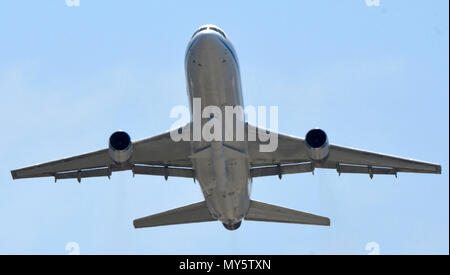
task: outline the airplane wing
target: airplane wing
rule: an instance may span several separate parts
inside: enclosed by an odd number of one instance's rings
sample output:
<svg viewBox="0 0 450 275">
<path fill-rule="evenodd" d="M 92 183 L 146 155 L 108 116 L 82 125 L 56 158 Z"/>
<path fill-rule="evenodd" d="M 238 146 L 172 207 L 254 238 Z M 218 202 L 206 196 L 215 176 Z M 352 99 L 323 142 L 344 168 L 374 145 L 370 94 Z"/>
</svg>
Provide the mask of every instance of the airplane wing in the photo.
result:
<svg viewBox="0 0 450 275">
<path fill-rule="evenodd" d="M 133 152 L 130 160 L 123 164 L 119 164 L 113 161 L 110 156 L 107 148 L 102 150 L 45 163 L 10 171 L 13 179 L 44 177 L 54 177 L 55 181 L 59 179 L 76 179 L 80 182 L 82 178 L 107 176 L 110 177 L 112 172 L 130 170 L 135 174 L 158 175 L 163 176 L 167 179 L 169 176 L 194 178 L 194 172 L 192 168 L 192 163 L 189 157 L 191 154 L 191 147 L 189 141 L 182 141 L 176 142 L 171 139 L 171 130 L 159 135 L 145 139 L 133 142 Z"/>
<path fill-rule="evenodd" d="M 397 172 L 441 174 L 441 165 L 409 159 L 361 150 L 335 145 L 330 145 L 328 157 L 321 161 L 313 161 L 308 155 L 305 139 L 295 137 L 286 135 L 278 134 L 278 148 L 273 152 L 260 152 L 259 147 L 261 143 L 257 141 L 249 142 L 248 151 L 251 164 L 251 173 L 252 177 L 258 177 L 276 175 L 280 177 L 285 174 L 312 172 L 317 168 L 336 169 L 339 174 L 344 173 L 368 174 L 371 178 L 376 174 L 388 174 L 397 176 Z M 257 127 L 248 125 L 248 132 L 257 131 Z"/>
</svg>

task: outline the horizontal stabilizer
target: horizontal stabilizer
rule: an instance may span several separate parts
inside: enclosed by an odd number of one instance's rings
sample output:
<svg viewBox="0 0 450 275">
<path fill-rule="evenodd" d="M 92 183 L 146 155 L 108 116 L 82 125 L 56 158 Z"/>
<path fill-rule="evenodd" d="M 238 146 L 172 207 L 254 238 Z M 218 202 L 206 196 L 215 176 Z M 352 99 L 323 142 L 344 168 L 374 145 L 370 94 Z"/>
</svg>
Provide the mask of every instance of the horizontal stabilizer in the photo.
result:
<svg viewBox="0 0 450 275">
<path fill-rule="evenodd" d="M 268 204 L 256 201 L 251 201 L 249 210 L 245 219 L 246 220 L 254 221 L 277 222 L 288 223 L 303 224 L 318 225 L 329 226 L 330 222 L 329 218 L 324 217 L 311 214 L 290 209 L 273 205 Z"/>
<path fill-rule="evenodd" d="M 164 212 L 156 214 L 142 218 L 134 220 L 134 227 L 137 228 L 153 227 L 158 226 L 180 224 L 192 223 L 214 221 L 216 220 L 210 214 L 205 202 L 201 202 L 178 208 Z"/>
</svg>

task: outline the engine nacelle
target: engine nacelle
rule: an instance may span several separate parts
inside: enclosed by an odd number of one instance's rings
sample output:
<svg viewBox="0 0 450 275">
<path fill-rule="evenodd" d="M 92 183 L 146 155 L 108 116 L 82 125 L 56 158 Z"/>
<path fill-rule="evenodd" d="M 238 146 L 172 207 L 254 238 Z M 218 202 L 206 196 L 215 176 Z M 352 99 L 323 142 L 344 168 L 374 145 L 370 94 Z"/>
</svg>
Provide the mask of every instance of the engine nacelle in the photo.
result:
<svg viewBox="0 0 450 275">
<path fill-rule="evenodd" d="M 307 134 L 305 139 L 306 143 L 307 151 L 309 157 L 313 160 L 318 161 L 326 159 L 328 156 L 330 151 L 328 139 L 326 134 L 323 130 L 319 129 L 311 129 Z"/>
<path fill-rule="evenodd" d="M 109 141 L 109 154 L 112 160 L 113 160 L 117 163 L 124 163 L 128 161 L 131 157 L 132 153 L 132 144 L 130 136 L 125 132 L 123 131 L 117 131 L 110 136 Z"/>
</svg>

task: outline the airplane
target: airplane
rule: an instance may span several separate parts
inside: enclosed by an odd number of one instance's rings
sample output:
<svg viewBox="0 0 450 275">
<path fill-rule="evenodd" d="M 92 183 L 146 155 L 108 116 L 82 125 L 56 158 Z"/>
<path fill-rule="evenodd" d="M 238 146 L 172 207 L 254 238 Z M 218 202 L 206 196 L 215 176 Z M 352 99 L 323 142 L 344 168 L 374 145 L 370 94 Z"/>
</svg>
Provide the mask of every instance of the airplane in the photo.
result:
<svg viewBox="0 0 450 275">
<path fill-rule="evenodd" d="M 371 152 L 330 144 L 324 130 L 312 129 L 302 138 L 276 133 L 279 142 L 276 150 L 269 152 L 260 150 L 261 141 L 249 139 L 250 134 L 271 133 L 245 122 L 245 137 L 243 141 L 199 140 L 184 140 L 174 141 L 171 135 L 192 129 L 195 122 L 192 103 L 194 98 L 199 98 L 205 106 L 244 106 L 242 94 L 240 70 L 236 52 L 230 40 L 223 30 L 214 25 L 203 25 L 196 30 L 189 41 L 185 57 L 185 68 L 188 94 L 191 110 L 191 121 L 186 125 L 152 137 L 133 142 L 127 132 L 117 131 L 110 136 L 108 148 L 97 151 L 11 171 L 12 179 L 43 177 L 54 177 L 55 182 L 62 179 L 77 179 L 80 183 L 82 178 L 101 177 L 110 177 L 113 172 L 131 170 L 133 174 L 162 176 L 191 178 L 199 183 L 205 200 L 197 203 L 134 220 L 134 227 L 139 228 L 214 221 L 220 221 L 227 230 L 235 230 L 240 227 L 242 220 L 330 226 L 330 218 L 311 214 L 249 199 L 254 178 L 269 176 L 277 176 L 281 179 L 282 175 L 301 173 L 314 173 L 315 169 L 335 169 L 339 175 L 344 173 L 367 174 L 372 178 L 376 175 L 395 175 L 399 172 L 441 174 L 441 165 Z M 207 124 L 208 119 L 201 118 L 201 125 Z"/>
</svg>

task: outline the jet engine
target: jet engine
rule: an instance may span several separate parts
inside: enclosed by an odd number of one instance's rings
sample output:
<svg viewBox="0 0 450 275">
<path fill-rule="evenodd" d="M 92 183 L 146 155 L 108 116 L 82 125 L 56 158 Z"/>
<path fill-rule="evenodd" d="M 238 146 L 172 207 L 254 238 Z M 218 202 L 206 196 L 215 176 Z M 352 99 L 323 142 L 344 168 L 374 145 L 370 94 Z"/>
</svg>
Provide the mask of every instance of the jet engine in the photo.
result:
<svg viewBox="0 0 450 275">
<path fill-rule="evenodd" d="M 305 139 L 306 143 L 307 151 L 308 155 L 312 160 L 317 161 L 323 160 L 327 158 L 329 154 L 330 151 L 328 139 L 326 134 L 323 130 L 319 129 L 311 129 L 307 134 Z"/>
<path fill-rule="evenodd" d="M 109 154 L 112 160 L 119 164 L 127 162 L 131 157 L 132 153 L 132 144 L 130 136 L 125 132 L 123 131 L 117 131 L 112 134 L 109 139 Z"/>
</svg>

